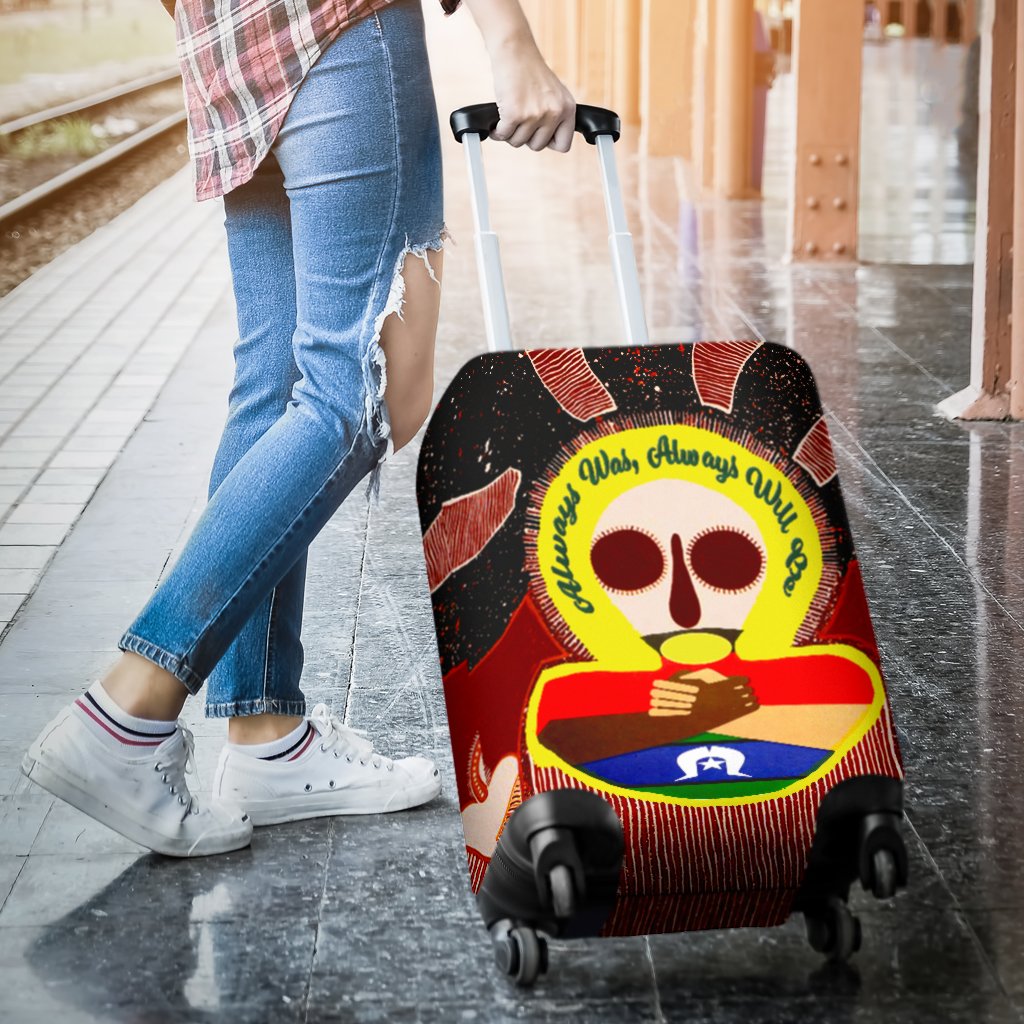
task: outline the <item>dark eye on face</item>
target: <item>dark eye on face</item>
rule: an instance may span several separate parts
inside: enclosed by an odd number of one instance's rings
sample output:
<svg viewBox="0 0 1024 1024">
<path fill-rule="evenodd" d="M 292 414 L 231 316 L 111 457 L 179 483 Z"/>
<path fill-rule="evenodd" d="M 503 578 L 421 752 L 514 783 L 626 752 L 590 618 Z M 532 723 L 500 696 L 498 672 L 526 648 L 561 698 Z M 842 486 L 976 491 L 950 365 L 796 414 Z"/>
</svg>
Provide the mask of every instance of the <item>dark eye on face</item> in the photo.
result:
<svg viewBox="0 0 1024 1024">
<path fill-rule="evenodd" d="M 747 588 L 757 580 L 761 573 L 764 558 L 757 545 L 743 533 L 731 528 L 720 528 L 712 530 L 697 537 L 690 547 L 689 558 L 694 574 L 710 587 L 725 591 L 738 591 Z"/>
<path fill-rule="evenodd" d="M 619 591 L 638 591 L 657 583 L 663 574 L 665 563 L 661 548 L 653 538 L 640 530 L 625 528 L 612 531 L 598 538 L 591 549 L 591 561 L 595 574 L 608 589 Z"/>
</svg>

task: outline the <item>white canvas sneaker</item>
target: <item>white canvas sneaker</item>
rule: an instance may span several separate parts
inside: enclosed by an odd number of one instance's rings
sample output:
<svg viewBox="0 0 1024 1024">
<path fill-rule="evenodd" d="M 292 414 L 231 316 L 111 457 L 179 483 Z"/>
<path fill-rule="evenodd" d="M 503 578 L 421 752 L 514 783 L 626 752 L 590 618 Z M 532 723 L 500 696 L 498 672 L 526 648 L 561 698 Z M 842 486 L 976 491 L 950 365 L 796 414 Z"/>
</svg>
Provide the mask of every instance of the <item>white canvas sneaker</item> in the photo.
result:
<svg viewBox="0 0 1024 1024">
<path fill-rule="evenodd" d="M 247 812 L 254 825 L 267 825 L 315 817 L 349 814 L 367 814 L 396 811 L 418 806 L 436 797 L 441 789 L 440 775 L 432 761 L 418 756 L 392 760 L 375 751 L 371 742 L 356 730 L 346 726 L 321 703 L 309 714 L 309 734 L 296 753 L 287 759 L 264 760 L 239 751 L 237 747 L 225 746 L 221 753 L 213 785 L 214 801 L 223 800 Z"/>
<path fill-rule="evenodd" d="M 194 768 L 192 732 L 178 721 L 174 733 L 145 755 L 126 757 L 95 736 L 67 706 L 39 734 L 22 761 L 21 770 L 32 781 L 103 824 L 140 845 L 169 856 L 192 857 L 223 853 L 250 845 L 253 825 L 243 812 L 225 805 L 201 807 L 186 785 L 185 772 Z"/>
</svg>

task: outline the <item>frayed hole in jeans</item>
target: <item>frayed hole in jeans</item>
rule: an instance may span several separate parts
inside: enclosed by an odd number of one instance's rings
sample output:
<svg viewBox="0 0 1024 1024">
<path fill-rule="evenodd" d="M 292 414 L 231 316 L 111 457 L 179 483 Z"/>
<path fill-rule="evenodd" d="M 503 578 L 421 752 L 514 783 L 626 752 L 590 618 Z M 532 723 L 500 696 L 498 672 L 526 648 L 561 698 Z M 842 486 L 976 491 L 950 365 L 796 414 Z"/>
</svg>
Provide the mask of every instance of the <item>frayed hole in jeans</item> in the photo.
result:
<svg viewBox="0 0 1024 1024">
<path fill-rule="evenodd" d="M 364 357 L 363 366 L 366 396 L 366 425 L 371 440 L 376 446 L 384 441 L 385 449 L 371 472 L 366 492 L 367 499 L 373 498 L 374 504 L 379 503 L 380 474 L 384 462 L 395 453 L 390 421 L 384 396 L 387 385 L 387 370 L 385 353 L 380 343 L 384 323 L 390 314 L 396 314 L 402 320 L 406 285 L 404 273 L 407 258 L 410 254 L 423 260 L 430 279 L 440 284 L 427 255 L 428 251 L 441 251 L 446 241 L 455 242 L 446 226 L 442 228 L 435 237 L 426 243 L 410 244 L 408 237 L 395 263 L 389 293 L 383 307 L 375 317 L 373 334 Z"/>
</svg>

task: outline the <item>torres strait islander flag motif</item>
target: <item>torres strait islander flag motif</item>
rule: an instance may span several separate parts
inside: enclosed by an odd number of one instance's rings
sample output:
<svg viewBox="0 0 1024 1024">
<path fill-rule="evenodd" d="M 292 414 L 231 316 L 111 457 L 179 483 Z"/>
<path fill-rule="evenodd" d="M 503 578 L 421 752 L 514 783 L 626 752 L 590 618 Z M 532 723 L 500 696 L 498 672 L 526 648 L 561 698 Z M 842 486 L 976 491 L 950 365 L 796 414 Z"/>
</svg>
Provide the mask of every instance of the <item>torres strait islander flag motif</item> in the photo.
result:
<svg viewBox="0 0 1024 1024">
<path fill-rule="evenodd" d="M 563 787 L 589 788 L 607 798 L 623 822 L 627 848 L 619 901 L 604 933 L 622 934 L 783 921 L 802 878 L 820 799 L 842 778 L 868 773 L 902 778 L 902 768 L 827 428 L 811 373 L 795 351 L 769 343 L 738 341 L 622 348 L 531 350 L 480 355 L 463 366 L 433 413 L 419 457 L 417 493 L 472 882 L 477 889 L 502 828 L 515 807 L 536 792 Z"/>
</svg>

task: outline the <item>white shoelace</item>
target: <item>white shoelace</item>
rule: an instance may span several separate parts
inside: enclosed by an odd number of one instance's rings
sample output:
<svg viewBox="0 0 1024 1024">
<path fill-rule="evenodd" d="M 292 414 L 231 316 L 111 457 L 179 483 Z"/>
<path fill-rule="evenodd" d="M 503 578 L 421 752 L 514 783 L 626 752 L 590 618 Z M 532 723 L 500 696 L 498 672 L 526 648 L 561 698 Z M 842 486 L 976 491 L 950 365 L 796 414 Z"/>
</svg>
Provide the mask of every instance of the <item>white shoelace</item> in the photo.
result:
<svg viewBox="0 0 1024 1024">
<path fill-rule="evenodd" d="M 170 754 L 161 757 L 156 766 L 169 786 L 172 794 L 177 796 L 178 802 L 184 809 L 183 817 L 190 813 L 199 813 L 198 801 L 190 792 L 186 778 L 186 773 L 197 774 L 197 769 L 194 754 L 194 737 L 192 731 L 179 721 L 177 725 L 182 741 Z"/>
<path fill-rule="evenodd" d="M 372 743 L 367 737 L 365 732 L 345 725 L 337 715 L 331 713 L 326 704 L 320 703 L 314 707 L 310 715 L 310 721 L 320 734 L 321 749 L 325 751 L 337 748 L 336 755 L 344 754 L 350 761 L 357 758 L 361 764 L 372 763 L 374 768 L 386 767 L 389 771 L 393 769 L 393 760 L 375 751 Z"/>
</svg>

